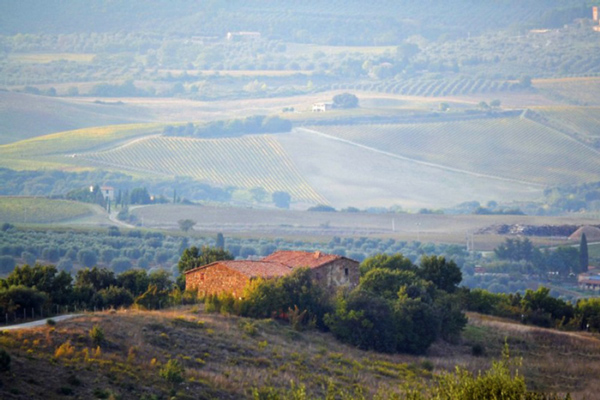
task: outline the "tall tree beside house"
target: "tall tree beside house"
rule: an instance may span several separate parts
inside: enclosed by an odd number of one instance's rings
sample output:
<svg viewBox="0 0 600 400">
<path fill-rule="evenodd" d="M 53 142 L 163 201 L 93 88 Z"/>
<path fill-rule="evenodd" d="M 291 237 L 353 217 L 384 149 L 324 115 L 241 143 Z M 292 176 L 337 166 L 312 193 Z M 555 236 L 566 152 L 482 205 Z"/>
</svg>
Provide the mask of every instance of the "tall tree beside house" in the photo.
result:
<svg viewBox="0 0 600 400">
<path fill-rule="evenodd" d="M 589 260 L 587 238 L 584 232 L 581 237 L 580 245 L 579 250 L 580 272 L 588 272 Z"/>
<path fill-rule="evenodd" d="M 225 240 L 223 234 L 219 232 L 216 237 L 216 248 L 222 250 L 224 249 L 225 245 Z"/>
</svg>

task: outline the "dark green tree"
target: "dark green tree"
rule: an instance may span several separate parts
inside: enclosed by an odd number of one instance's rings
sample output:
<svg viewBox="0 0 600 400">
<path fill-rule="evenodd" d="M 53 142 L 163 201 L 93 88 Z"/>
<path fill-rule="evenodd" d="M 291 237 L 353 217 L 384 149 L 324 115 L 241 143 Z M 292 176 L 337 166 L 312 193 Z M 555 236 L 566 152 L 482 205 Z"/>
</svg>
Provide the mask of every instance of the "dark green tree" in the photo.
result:
<svg viewBox="0 0 600 400">
<path fill-rule="evenodd" d="M 399 253 L 392 255 L 382 254 L 378 254 L 372 257 L 366 259 L 359 265 L 361 276 L 363 276 L 372 269 L 378 268 L 401 271 L 411 271 L 415 272 L 417 268 L 410 260 Z"/>
<path fill-rule="evenodd" d="M 91 267 L 95 265 L 97 261 L 97 257 L 95 252 L 93 250 L 87 249 L 81 249 L 77 254 L 77 259 L 79 263 L 85 267 Z"/>
<path fill-rule="evenodd" d="M 96 291 L 107 288 L 112 285 L 116 285 L 117 282 L 113 271 L 106 268 L 93 267 L 92 269 L 88 268 L 77 271 L 74 287 L 89 287 Z"/>
<path fill-rule="evenodd" d="M 579 272 L 588 272 L 589 261 L 589 257 L 587 239 L 585 233 L 582 233 L 579 249 Z"/>
<path fill-rule="evenodd" d="M 178 223 L 179 227 L 182 231 L 187 232 L 191 229 L 192 229 L 196 222 L 190 219 L 182 219 L 178 221 Z"/>
<path fill-rule="evenodd" d="M 141 269 L 130 269 L 124 272 L 123 272 L 117 276 L 117 285 L 126 289 L 131 292 L 132 295 L 138 296 L 145 292 L 148 288 L 149 282 L 149 278 L 145 270 Z"/>
<path fill-rule="evenodd" d="M 437 288 L 451 294 L 456 290 L 458 285 L 462 280 L 462 274 L 459 268 L 453 260 L 447 262 L 444 256 L 425 256 L 421 259 L 419 268 L 417 271 L 417 275 L 426 280 L 433 282 Z"/>
<path fill-rule="evenodd" d="M 216 243 L 215 247 L 218 249 L 223 250 L 225 246 L 225 241 L 224 237 L 222 233 L 218 233 L 216 237 Z"/>
<path fill-rule="evenodd" d="M 353 108 L 357 108 L 359 104 L 359 101 L 356 95 L 348 93 L 344 93 L 333 96 L 333 105 L 335 108 L 348 109 Z"/>
<path fill-rule="evenodd" d="M 129 197 L 129 204 L 149 204 L 151 201 L 150 195 L 145 187 L 143 188 L 134 188 L 131 192 L 130 196 Z"/>
</svg>

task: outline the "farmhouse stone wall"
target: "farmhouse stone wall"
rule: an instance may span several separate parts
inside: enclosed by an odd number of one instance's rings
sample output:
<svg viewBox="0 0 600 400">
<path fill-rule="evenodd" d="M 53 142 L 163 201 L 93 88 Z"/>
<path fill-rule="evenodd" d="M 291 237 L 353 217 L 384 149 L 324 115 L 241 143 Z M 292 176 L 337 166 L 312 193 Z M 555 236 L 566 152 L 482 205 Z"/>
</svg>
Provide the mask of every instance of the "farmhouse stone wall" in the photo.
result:
<svg viewBox="0 0 600 400">
<path fill-rule="evenodd" d="M 199 295 L 202 296 L 227 292 L 232 293 L 233 296 L 241 296 L 246 286 L 249 282 L 249 278 L 245 275 L 220 264 L 216 264 L 205 268 L 201 268 L 186 275 L 186 290 L 197 290 Z"/>
<path fill-rule="evenodd" d="M 314 268 L 311 272 L 314 280 L 324 287 L 332 287 L 347 286 L 354 287 L 358 285 L 360 273 L 359 272 L 359 263 L 353 260 L 342 258 L 322 266 Z"/>
</svg>

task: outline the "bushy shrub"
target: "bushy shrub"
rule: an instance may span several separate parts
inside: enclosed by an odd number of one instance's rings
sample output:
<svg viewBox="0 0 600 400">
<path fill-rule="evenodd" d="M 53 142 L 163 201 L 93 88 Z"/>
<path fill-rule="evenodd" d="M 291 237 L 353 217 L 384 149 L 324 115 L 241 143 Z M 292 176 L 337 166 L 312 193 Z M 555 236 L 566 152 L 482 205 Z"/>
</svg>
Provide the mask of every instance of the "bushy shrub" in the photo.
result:
<svg viewBox="0 0 600 400">
<path fill-rule="evenodd" d="M 104 332 L 102 328 L 98 325 L 96 324 L 90 329 L 89 334 L 93 344 L 99 346 L 97 345 L 101 345 L 104 342 L 105 338 Z"/>
<path fill-rule="evenodd" d="M 159 375 L 169 383 L 173 385 L 179 384 L 185 380 L 185 369 L 178 360 L 174 359 L 170 359 L 159 371 Z"/>
<path fill-rule="evenodd" d="M 9 353 L 4 349 L 0 347 L 0 371 L 8 371 L 10 370 L 11 362 L 11 357 Z"/>
</svg>

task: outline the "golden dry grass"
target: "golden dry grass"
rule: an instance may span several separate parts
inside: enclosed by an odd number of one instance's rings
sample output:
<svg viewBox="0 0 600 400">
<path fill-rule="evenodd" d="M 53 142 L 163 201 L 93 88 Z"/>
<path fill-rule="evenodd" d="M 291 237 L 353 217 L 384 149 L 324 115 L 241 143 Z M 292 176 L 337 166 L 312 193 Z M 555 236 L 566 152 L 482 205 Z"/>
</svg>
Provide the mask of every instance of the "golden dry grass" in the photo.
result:
<svg viewBox="0 0 600 400">
<path fill-rule="evenodd" d="M 521 370 L 530 390 L 562 392 L 570 391 L 574 399 L 593 398 L 599 386 L 597 377 L 600 370 L 600 341 L 596 335 L 562 332 L 526 326 L 501 319 L 472 314 L 461 343 L 453 344 L 437 341 L 426 356 L 388 355 L 362 351 L 339 343 L 330 334 L 313 331 L 295 332 L 287 325 L 271 320 L 256 320 L 206 313 L 189 308 L 154 312 L 128 311 L 96 313 L 58 323 L 56 327 L 45 327 L 0 334 L 0 345 L 8 350 L 13 358 L 12 374 L 20 376 L 19 380 L 3 380 L 0 395 L 16 392 L 29 398 L 42 398 L 42 393 L 56 393 L 66 386 L 77 396 L 90 398 L 98 389 L 128 399 L 153 394 L 167 394 L 171 389 L 157 374 L 169 358 L 177 358 L 183 363 L 186 373 L 186 382 L 176 387 L 179 398 L 248 398 L 253 387 L 288 388 L 291 380 L 304 384 L 312 398 L 323 396 L 329 383 L 345 388 L 362 386 L 368 399 L 378 391 L 396 392 L 403 383 L 416 380 L 426 382 L 436 373 L 461 365 L 473 371 L 488 369 L 492 360 L 499 357 L 505 341 L 509 344 L 512 357 L 523 357 Z M 98 349 L 92 342 L 88 332 L 95 325 L 101 326 L 106 339 Z M 471 346 L 479 344 L 485 348 L 485 357 L 471 356 Z M 43 376 L 53 376 L 53 380 L 45 380 Z M 80 383 L 73 385 L 73 375 Z"/>
</svg>

